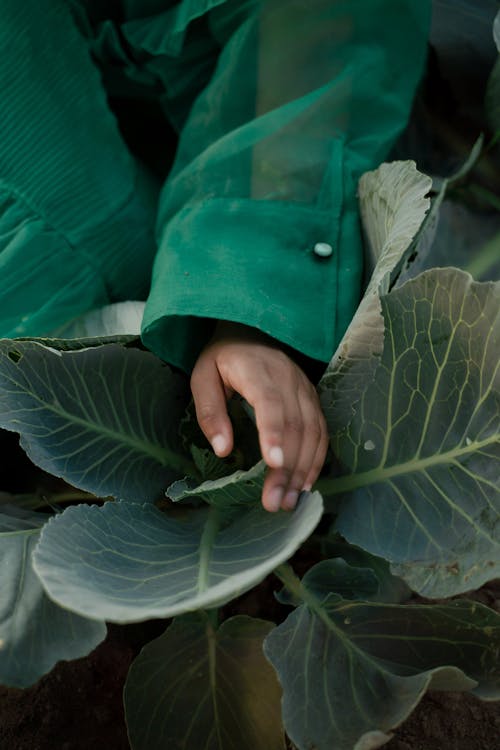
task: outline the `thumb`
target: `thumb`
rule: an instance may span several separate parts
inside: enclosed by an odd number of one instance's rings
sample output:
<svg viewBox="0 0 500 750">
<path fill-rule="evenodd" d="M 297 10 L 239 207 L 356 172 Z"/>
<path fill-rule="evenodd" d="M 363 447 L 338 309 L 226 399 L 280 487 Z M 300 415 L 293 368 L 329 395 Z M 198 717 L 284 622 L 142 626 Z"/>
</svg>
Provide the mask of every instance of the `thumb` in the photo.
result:
<svg viewBox="0 0 500 750">
<path fill-rule="evenodd" d="M 226 391 L 215 362 L 208 354 L 202 354 L 196 364 L 191 377 L 191 387 L 198 423 L 205 436 L 211 444 L 215 454 L 220 457 L 228 456 L 233 447 L 233 429 L 227 412 L 226 397 Z"/>
</svg>

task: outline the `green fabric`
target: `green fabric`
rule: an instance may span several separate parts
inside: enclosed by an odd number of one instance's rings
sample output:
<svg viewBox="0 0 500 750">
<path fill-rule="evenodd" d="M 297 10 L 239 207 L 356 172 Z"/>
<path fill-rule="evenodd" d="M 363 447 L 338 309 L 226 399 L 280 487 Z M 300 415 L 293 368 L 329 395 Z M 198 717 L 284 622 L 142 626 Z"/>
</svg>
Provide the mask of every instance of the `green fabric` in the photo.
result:
<svg viewBox="0 0 500 750">
<path fill-rule="evenodd" d="M 0 129 L 0 335 L 44 335 L 81 312 L 118 299 L 147 298 L 142 337 L 149 349 L 189 372 L 217 319 L 228 319 L 255 326 L 310 357 L 328 362 L 357 305 L 363 265 L 356 195 L 358 176 L 382 161 L 406 123 L 412 98 L 423 68 L 431 0 L 218 0 L 36 0 L 2 0 L 0 7 L 0 82 L 3 110 Z M 172 127 L 181 134 L 175 160 L 167 176 Z M 321 259 L 313 250 L 318 241 L 332 245 L 333 255 Z"/>
</svg>

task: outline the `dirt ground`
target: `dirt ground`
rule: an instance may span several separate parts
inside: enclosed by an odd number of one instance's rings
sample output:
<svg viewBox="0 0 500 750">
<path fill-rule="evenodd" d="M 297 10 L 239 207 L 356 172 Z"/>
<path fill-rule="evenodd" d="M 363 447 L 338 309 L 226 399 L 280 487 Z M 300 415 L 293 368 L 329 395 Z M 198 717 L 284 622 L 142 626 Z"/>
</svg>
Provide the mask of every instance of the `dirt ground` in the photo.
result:
<svg viewBox="0 0 500 750">
<path fill-rule="evenodd" d="M 143 645 L 163 631 L 166 622 L 158 621 L 134 626 L 111 626 L 106 641 L 87 657 L 73 662 L 61 662 L 35 686 L 25 690 L 0 688 L 0 750 L 129 750 L 121 697 L 122 689 L 130 663 Z M 500 702 L 485 703 L 468 694 L 442 693 L 433 692 L 427 694 L 408 720 L 394 732 L 394 737 L 385 747 L 389 750 L 500 750 Z M 271 576 L 261 586 L 227 606 L 227 615 L 243 611 L 256 616 L 263 597 L 267 599 L 277 584 Z M 500 601 L 500 582 L 483 588 L 475 598 L 497 609 Z"/>
</svg>

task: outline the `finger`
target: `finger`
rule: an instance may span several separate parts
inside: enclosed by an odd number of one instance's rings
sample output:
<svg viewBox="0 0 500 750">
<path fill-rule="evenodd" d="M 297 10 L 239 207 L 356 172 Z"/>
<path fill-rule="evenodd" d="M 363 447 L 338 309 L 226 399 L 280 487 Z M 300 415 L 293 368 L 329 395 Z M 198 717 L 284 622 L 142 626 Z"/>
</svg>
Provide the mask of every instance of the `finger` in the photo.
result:
<svg viewBox="0 0 500 750">
<path fill-rule="evenodd" d="M 220 457 L 228 456 L 233 447 L 233 429 L 227 412 L 226 397 L 226 391 L 214 360 L 208 356 L 201 356 L 198 360 L 192 374 L 190 383 L 195 407 L 197 420 L 200 427 L 205 436 L 211 444 L 215 454 Z"/>
<path fill-rule="evenodd" d="M 272 471 L 268 472 L 263 488 L 262 501 L 265 508 L 272 511 L 277 511 L 280 507 L 290 484 L 290 480 L 296 471 L 296 466 L 301 450 L 304 429 L 303 418 L 299 403 L 295 396 L 295 390 L 291 390 L 287 393 L 292 394 L 284 404 L 285 415 L 282 445 L 283 445 L 283 464 L 280 468 L 272 467 Z M 262 441 L 267 439 L 263 428 Z"/>
<path fill-rule="evenodd" d="M 280 509 L 289 481 L 289 473 L 283 469 L 268 469 L 264 482 L 262 493 L 262 504 L 265 510 L 272 512 L 276 512 Z"/>
<path fill-rule="evenodd" d="M 299 390 L 298 401 L 301 409 L 303 424 L 303 430 L 299 453 L 286 490 L 281 506 L 285 510 L 292 510 L 296 505 L 299 496 L 310 473 L 321 440 L 322 434 L 320 418 L 321 414 L 319 404 L 315 392 L 308 386 Z"/>
<path fill-rule="evenodd" d="M 279 469 L 283 468 L 285 463 L 284 446 L 285 418 L 285 407 L 281 391 L 274 382 L 265 372 L 262 367 L 253 363 L 242 370 L 235 368 L 229 373 L 223 375 L 224 381 L 253 407 L 261 452 L 264 459 L 269 467 Z"/>
<path fill-rule="evenodd" d="M 318 478 L 325 462 L 329 444 L 329 437 L 325 419 L 322 411 L 320 414 L 320 420 L 321 436 L 315 456 L 309 473 L 304 483 L 303 489 L 306 491 L 310 491 Z"/>
</svg>

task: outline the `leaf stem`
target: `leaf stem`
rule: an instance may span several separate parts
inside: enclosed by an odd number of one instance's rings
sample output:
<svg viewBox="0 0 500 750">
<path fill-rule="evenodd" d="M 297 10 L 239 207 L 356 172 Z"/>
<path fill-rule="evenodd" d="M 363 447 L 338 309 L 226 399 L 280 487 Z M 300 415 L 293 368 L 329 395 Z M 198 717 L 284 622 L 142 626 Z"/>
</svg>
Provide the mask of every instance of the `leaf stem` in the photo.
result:
<svg viewBox="0 0 500 750">
<path fill-rule="evenodd" d="M 303 589 L 301 581 L 295 573 L 292 567 L 287 563 L 281 563 L 273 572 L 291 593 L 302 599 Z"/>
<path fill-rule="evenodd" d="M 198 593 L 203 593 L 208 588 L 208 583 L 209 565 L 213 549 L 214 542 L 220 526 L 220 516 L 218 510 L 212 507 L 209 511 L 203 532 L 200 540 L 199 551 L 199 570 L 197 587 Z"/>
<path fill-rule="evenodd" d="M 286 563 L 282 563 L 273 572 L 293 595 L 301 600 L 326 626 L 330 630 L 334 632 L 344 641 L 346 637 L 329 616 L 321 601 L 310 591 L 306 588 L 290 566 Z"/>
<path fill-rule="evenodd" d="M 214 609 L 204 610 L 207 617 L 207 620 L 213 631 L 217 631 L 219 624 L 219 608 L 212 608 Z"/>
<path fill-rule="evenodd" d="M 345 475 L 336 478 L 326 477 L 317 481 L 313 488 L 325 497 L 348 492 L 371 484 L 380 483 L 399 476 L 429 469 L 434 466 L 438 466 L 449 463 L 456 463 L 457 459 L 463 456 L 477 452 L 483 447 L 496 444 L 499 440 L 498 435 L 492 435 L 481 441 L 475 440 L 459 448 L 456 448 L 444 453 L 431 455 L 423 458 L 415 458 L 401 463 L 388 466 L 381 465 L 369 470 Z"/>
</svg>

